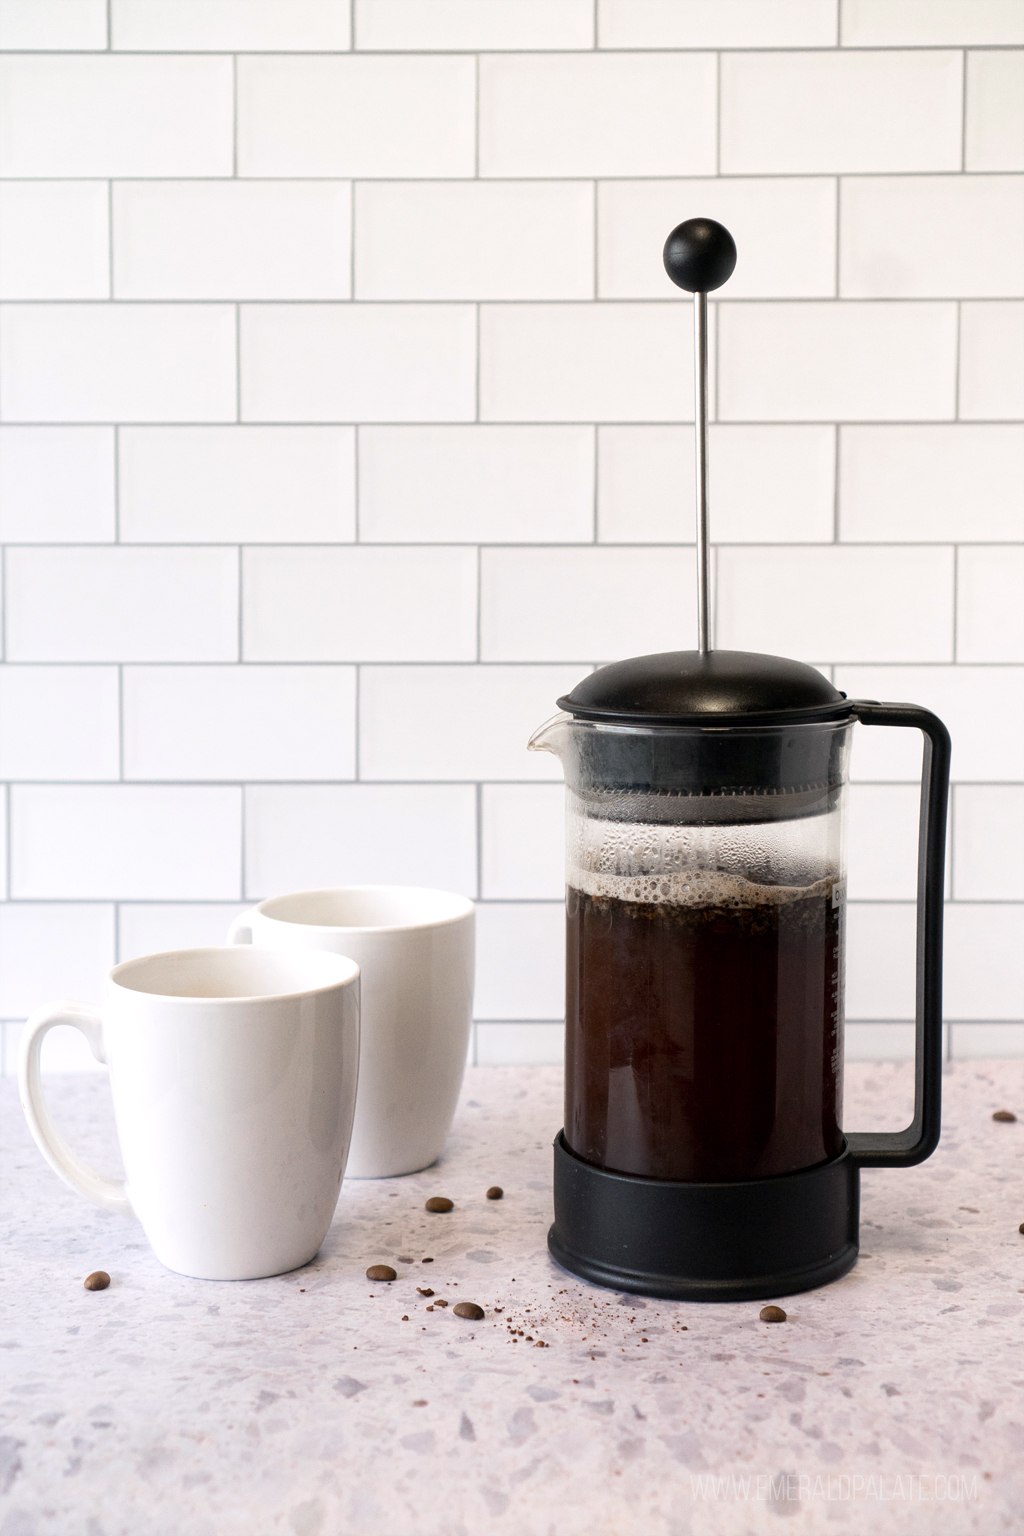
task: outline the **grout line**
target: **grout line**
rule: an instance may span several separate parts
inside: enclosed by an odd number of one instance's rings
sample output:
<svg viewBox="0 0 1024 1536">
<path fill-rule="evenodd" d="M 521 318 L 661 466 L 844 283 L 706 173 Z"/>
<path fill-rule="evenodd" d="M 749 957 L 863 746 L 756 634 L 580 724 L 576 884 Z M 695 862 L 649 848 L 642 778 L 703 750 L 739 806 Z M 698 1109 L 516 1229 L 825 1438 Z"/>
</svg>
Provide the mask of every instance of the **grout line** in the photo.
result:
<svg viewBox="0 0 1024 1536">
<path fill-rule="evenodd" d="M 353 782 L 358 783 L 361 777 L 361 736 L 360 732 L 361 712 L 361 666 L 356 664 L 354 680 L 354 778 Z"/>
<path fill-rule="evenodd" d="M 118 782 L 125 783 L 124 762 L 124 681 L 123 677 L 124 667 L 120 662 L 117 666 L 117 699 L 118 721 Z"/>
<path fill-rule="evenodd" d="M 243 631 L 243 614 L 244 570 L 243 547 L 240 543 L 237 547 L 237 566 L 236 571 L 237 593 L 237 654 L 236 661 L 239 665 L 244 660 Z"/>
<path fill-rule="evenodd" d="M 958 658 L 958 613 L 959 591 L 959 545 L 953 544 L 953 577 L 951 650 L 952 664 L 956 665 Z"/>
<path fill-rule="evenodd" d="M 954 409 L 953 418 L 956 423 L 960 420 L 960 387 L 961 353 L 962 311 L 962 302 L 958 300 L 956 306 L 955 368 L 954 377 Z"/>
<path fill-rule="evenodd" d="M 480 173 L 480 53 L 473 54 L 474 62 L 474 169 L 473 173 L 474 179 L 479 179 Z"/>
<path fill-rule="evenodd" d="M 600 298 L 599 273 L 599 183 L 597 179 L 593 180 L 592 222 L 592 238 L 593 242 L 592 265 L 593 298 L 595 302 Z"/>
<path fill-rule="evenodd" d="M 350 29 L 349 52 L 353 55 L 356 51 L 356 11 L 355 0 L 349 0 L 349 11 Z"/>
<path fill-rule="evenodd" d="M 482 559 L 483 549 L 482 545 L 476 545 L 476 655 L 475 660 L 478 665 L 482 659 Z"/>
<path fill-rule="evenodd" d="M 361 540 L 360 514 L 361 510 L 360 457 L 360 446 L 361 430 L 358 425 L 354 428 L 353 479 L 354 531 L 353 544 L 358 545 Z"/>
<path fill-rule="evenodd" d="M 356 254 L 355 250 L 356 228 L 356 179 L 352 178 L 350 182 L 350 245 L 349 268 L 350 289 L 349 300 L 353 302 L 356 298 Z"/>
<path fill-rule="evenodd" d="M 12 797 L 10 785 L 5 785 L 5 867 L 6 899 L 13 899 L 12 878 Z"/>
<path fill-rule="evenodd" d="M 114 508 L 114 544 L 120 544 L 121 540 L 120 513 L 120 427 L 116 424 L 113 428 L 113 486 Z"/>
<path fill-rule="evenodd" d="M 947 857 L 949 880 L 949 897 L 944 899 L 952 903 L 956 898 L 955 848 L 957 785 L 951 784 L 949 788 L 949 804 L 947 814 Z"/>
<path fill-rule="evenodd" d="M 474 423 L 479 424 L 481 420 L 481 308 L 479 301 L 475 306 L 475 366 L 474 389 Z"/>
<path fill-rule="evenodd" d="M 834 467 L 833 474 L 834 478 L 833 495 L 833 528 L 832 541 L 834 545 L 840 544 L 840 429 L 837 423 L 834 429 Z"/>
<path fill-rule="evenodd" d="M 592 429 L 594 434 L 593 447 L 593 533 L 591 542 L 595 545 L 599 543 L 599 496 L 600 474 L 600 432 L 596 423 Z"/>
<path fill-rule="evenodd" d="M 240 818 L 240 861 L 239 865 L 240 895 L 242 901 L 246 901 L 247 880 L 246 857 L 246 801 L 247 789 L 244 783 L 238 786 L 240 790 L 239 812 Z"/>
<path fill-rule="evenodd" d="M 360 298 L 354 306 L 364 310 L 385 309 L 466 309 L 476 304 L 498 309 L 542 309 L 591 310 L 596 306 L 607 307 L 659 309 L 667 313 L 671 305 L 681 302 L 671 295 L 649 296 L 628 295 L 596 298 L 494 297 L 481 299 L 416 297 Z M 824 294 L 815 296 L 722 296 L 713 302 L 737 309 L 752 307 L 815 307 L 898 306 L 905 308 L 952 306 L 960 301 L 948 296 L 842 296 Z M 241 303 L 256 309 L 307 309 L 351 311 L 354 302 L 345 298 L 248 298 L 241 300 L 196 297 L 172 298 L 160 296 L 120 299 L 120 307 L 159 309 L 236 307 Z M 14 299 L 2 301 L 5 308 L 60 310 L 70 308 L 88 309 L 109 308 L 109 299 L 102 298 Z M 993 305 L 1022 302 L 1019 291 L 971 298 L 971 303 Z"/>
<path fill-rule="evenodd" d="M 721 85 L 721 52 L 717 51 L 715 56 L 716 62 L 716 102 L 715 125 L 715 178 L 719 177 L 721 173 L 721 102 L 722 98 Z"/>
<path fill-rule="evenodd" d="M 232 54 L 232 173 L 232 178 L 237 178 L 238 174 L 238 54 Z"/>
<path fill-rule="evenodd" d="M 592 27 L 592 40 L 591 49 L 596 50 L 599 46 L 599 17 L 598 12 L 599 0 L 593 0 L 591 21 Z"/>
<path fill-rule="evenodd" d="M 112 30 L 111 7 L 111 0 L 106 0 L 106 51 L 111 51 L 112 47 Z"/>
<path fill-rule="evenodd" d="M 119 964 L 121 959 L 120 902 L 115 900 L 113 904 L 113 944 L 115 964 Z"/>
<path fill-rule="evenodd" d="M 236 395 L 236 424 L 240 424 L 242 420 L 241 414 L 242 392 L 242 368 L 241 357 L 240 314 L 241 305 L 237 301 L 234 305 L 235 331 Z"/>
<path fill-rule="evenodd" d="M 965 47 L 962 52 L 961 108 L 961 156 L 960 169 L 961 173 L 966 173 L 966 138 L 967 116 L 967 51 Z"/>
<path fill-rule="evenodd" d="M 239 425 L 258 428 L 304 430 L 308 428 L 357 427 L 385 428 L 392 431 L 419 430 L 426 427 L 471 430 L 477 426 L 510 430 L 601 426 L 647 430 L 652 427 L 670 430 L 694 427 L 692 416 L 655 420 L 604 418 L 547 419 L 536 420 L 523 418 L 476 421 L 468 418 L 457 420 L 386 420 L 322 419 L 302 422 L 266 419 L 241 423 L 224 420 L 184 420 L 164 421 L 142 420 L 116 421 L 104 419 L 19 422 L 3 421 L 3 426 L 44 432 L 54 428 L 103 426 L 169 430 L 200 428 L 216 430 Z M 723 419 L 710 423 L 725 428 L 772 427 L 780 428 L 844 426 L 850 428 L 924 428 L 949 429 L 957 427 L 992 426 L 1017 431 L 1021 423 L 1019 417 L 969 418 L 959 421 L 947 416 L 939 418 L 896 419 L 832 418 Z M 10 543 L 102 543 L 102 540 L 52 541 L 9 540 Z"/>
<path fill-rule="evenodd" d="M 834 298 L 838 301 L 840 297 L 840 261 L 841 239 L 841 199 L 842 177 L 836 176 L 835 181 L 835 213 L 834 236 L 835 243 L 834 262 Z"/>
<path fill-rule="evenodd" d="M 477 782 L 475 786 L 476 850 L 476 900 L 481 900 L 483 896 L 482 860 L 483 856 L 483 827 L 482 823 L 483 803 L 483 782 Z"/>
<path fill-rule="evenodd" d="M 836 15 L 836 32 L 835 47 L 842 47 L 842 16 L 843 0 L 837 0 Z"/>
<path fill-rule="evenodd" d="M 838 174 L 827 170 L 731 171 L 714 172 L 695 169 L 670 173 L 617 173 L 613 171 L 591 170 L 569 174 L 561 172 L 546 175 L 529 172 L 482 176 L 491 186 L 506 183 L 543 184 L 584 181 L 596 178 L 607 182 L 653 184 L 684 181 L 823 181 Z M 466 185 L 475 178 L 467 174 L 420 176 L 401 174 L 364 177 L 343 169 L 328 173 L 251 174 L 237 178 L 250 183 L 327 183 L 350 179 L 352 175 L 388 185 L 415 182 L 419 185 Z M 960 174 L 954 167 L 938 170 L 893 169 L 889 170 L 856 169 L 839 173 L 863 179 L 924 181 L 946 179 Z M 232 181 L 233 177 L 223 172 L 190 175 L 153 173 L 113 178 L 159 184 L 180 182 L 211 183 Z M 29 183 L 104 180 L 104 176 L 5 172 L 2 180 Z M 970 178 L 1018 178 L 1019 170 L 977 168 L 969 172 Z M 33 55 L 29 50 L 19 50 L 18 56 L 54 57 L 53 51 Z M 81 56 L 62 52 L 61 57 L 97 57 L 98 50 Z M 11 51 L 0 50 L 0 56 L 11 57 Z M 165 59 L 166 53 L 153 56 Z M 130 56 L 120 51 L 118 57 Z"/>
<path fill-rule="evenodd" d="M 113 180 L 109 178 L 107 182 L 108 196 L 108 230 L 108 297 L 110 301 L 114 301 L 114 227 L 113 204 Z"/>
</svg>

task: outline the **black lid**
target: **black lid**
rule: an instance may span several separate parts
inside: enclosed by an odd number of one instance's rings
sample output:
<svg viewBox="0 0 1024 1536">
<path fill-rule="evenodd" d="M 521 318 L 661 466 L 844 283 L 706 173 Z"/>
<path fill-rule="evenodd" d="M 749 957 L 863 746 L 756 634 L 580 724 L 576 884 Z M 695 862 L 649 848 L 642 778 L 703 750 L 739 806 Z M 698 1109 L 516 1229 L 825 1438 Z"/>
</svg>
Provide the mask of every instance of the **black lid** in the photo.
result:
<svg viewBox="0 0 1024 1536">
<path fill-rule="evenodd" d="M 703 654 L 698 651 L 667 652 L 632 658 L 604 666 L 580 681 L 557 705 L 579 719 L 630 725 L 692 726 L 765 725 L 840 719 L 849 712 L 845 697 L 817 669 L 794 660 L 756 653 L 718 650 Z"/>
</svg>

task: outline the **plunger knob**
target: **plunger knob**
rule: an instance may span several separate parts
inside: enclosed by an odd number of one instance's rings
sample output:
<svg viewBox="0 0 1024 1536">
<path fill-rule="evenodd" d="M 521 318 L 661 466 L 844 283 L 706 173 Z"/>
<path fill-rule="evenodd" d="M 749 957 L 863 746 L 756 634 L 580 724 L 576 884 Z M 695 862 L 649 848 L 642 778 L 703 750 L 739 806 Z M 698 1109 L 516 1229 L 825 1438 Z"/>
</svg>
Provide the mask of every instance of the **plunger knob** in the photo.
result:
<svg viewBox="0 0 1024 1536">
<path fill-rule="evenodd" d="M 688 291 L 706 293 L 722 286 L 732 275 L 737 259 L 736 245 L 729 231 L 721 224 L 711 219 L 698 217 L 684 221 L 671 232 L 664 247 L 663 258 L 666 271 L 676 285 Z"/>
</svg>

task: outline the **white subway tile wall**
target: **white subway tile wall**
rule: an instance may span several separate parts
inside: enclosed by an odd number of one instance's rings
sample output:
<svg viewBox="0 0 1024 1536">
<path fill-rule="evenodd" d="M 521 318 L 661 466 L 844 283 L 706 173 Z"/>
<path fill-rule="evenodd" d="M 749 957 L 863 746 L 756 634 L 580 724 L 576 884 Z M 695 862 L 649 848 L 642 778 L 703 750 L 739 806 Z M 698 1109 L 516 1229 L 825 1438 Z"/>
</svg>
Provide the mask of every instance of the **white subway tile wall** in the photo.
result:
<svg viewBox="0 0 1024 1536">
<path fill-rule="evenodd" d="M 12 1071 L 22 1020 L 54 995 L 96 1000 L 110 964 L 155 949 L 219 942 L 243 905 L 300 886 L 390 881 L 449 887 L 478 900 L 477 1062 L 557 1061 L 562 1051 L 562 788 L 556 759 L 525 751 L 528 737 L 583 674 L 620 655 L 693 643 L 693 359 L 689 307 L 663 274 L 661 246 L 674 223 L 704 213 L 729 225 L 740 247 L 736 275 L 710 304 L 715 643 L 801 656 L 852 695 L 915 701 L 935 709 L 953 733 L 946 973 L 947 1052 L 965 1059 L 1024 1052 L 1024 15 L 1016 0 L 329 0 L 0 0 L 0 529 L 4 606 L 0 676 L 0 1071 Z M 848 1053 L 859 1060 L 912 1054 L 917 788 L 923 752 L 915 733 L 857 728 L 849 809 Z M 89 1051 L 70 1035 L 47 1048 L 49 1069 L 88 1069 Z"/>
</svg>

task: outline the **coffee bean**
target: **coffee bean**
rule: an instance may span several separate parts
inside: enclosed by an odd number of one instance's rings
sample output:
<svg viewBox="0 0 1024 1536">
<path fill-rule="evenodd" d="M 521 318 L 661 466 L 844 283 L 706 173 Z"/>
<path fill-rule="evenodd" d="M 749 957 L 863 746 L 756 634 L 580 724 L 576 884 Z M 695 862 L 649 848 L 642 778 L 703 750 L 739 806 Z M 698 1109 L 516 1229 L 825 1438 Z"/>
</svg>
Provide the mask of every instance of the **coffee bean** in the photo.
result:
<svg viewBox="0 0 1024 1536">
<path fill-rule="evenodd" d="M 409 1319 L 408 1315 L 402 1315 L 401 1320 L 404 1321 L 409 1321 Z"/>
<path fill-rule="evenodd" d="M 425 1210 L 437 1213 L 446 1213 L 451 1211 L 454 1207 L 454 1202 L 448 1198 L 436 1196 L 428 1199 L 425 1203 Z"/>
<path fill-rule="evenodd" d="M 433 1304 L 436 1306 L 441 1308 L 445 1308 L 448 1306 L 448 1302 L 443 1299 L 439 1299 Z"/>
<path fill-rule="evenodd" d="M 84 1288 L 93 1291 L 99 1291 L 107 1288 L 110 1284 L 110 1275 L 103 1271 L 97 1271 L 90 1274 L 84 1281 Z"/>
<path fill-rule="evenodd" d="M 421 1263 L 430 1263 L 434 1262 L 433 1257 L 425 1257 L 421 1259 Z"/>
<path fill-rule="evenodd" d="M 488 1188 L 486 1192 L 486 1198 L 489 1200 L 499 1200 L 503 1198 L 503 1191 L 502 1187 L 496 1185 Z"/>
<path fill-rule="evenodd" d="M 434 1312 L 434 1306 L 429 1303 L 425 1309 L 428 1312 Z"/>
<path fill-rule="evenodd" d="M 1024 1222 L 1022 1222 L 1019 1227 L 1018 1230 L 1020 1234 L 1024 1235 Z"/>
<path fill-rule="evenodd" d="M 419 1294 L 425 1297 L 430 1297 L 434 1295 L 434 1291 L 430 1287 L 422 1288 L 417 1287 L 417 1290 Z"/>
<path fill-rule="evenodd" d="M 759 1320 L 768 1323 L 781 1323 L 787 1321 L 787 1313 L 781 1308 L 774 1305 L 768 1305 L 761 1309 L 759 1315 Z"/>
<path fill-rule="evenodd" d="M 485 1315 L 483 1309 L 474 1303 L 468 1302 L 459 1302 L 453 1308 L 453 1313 L 459 1317 L 474 1320 L 482 1320 Z"/>
<path fill-rule="evenodd" d="M 387 1282 L 392 1282 L 397 1278 L 396 1271 L 388 1265 L 377 1264 L 369 1267 L 366 1272 L 366 1278 L 372 1281 Z"/>
<path fill-rule="evenodd" d="M 992 1119 L 997 1122 L 1012 1123 L 1016 1122 L 1016 1115 L 1012 1112 L 1004 1109 L 997 1111 L 992 1114 Z"/>
</svg>

